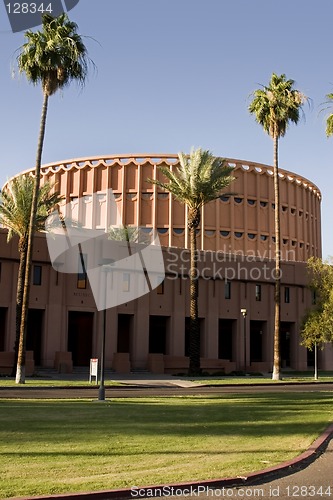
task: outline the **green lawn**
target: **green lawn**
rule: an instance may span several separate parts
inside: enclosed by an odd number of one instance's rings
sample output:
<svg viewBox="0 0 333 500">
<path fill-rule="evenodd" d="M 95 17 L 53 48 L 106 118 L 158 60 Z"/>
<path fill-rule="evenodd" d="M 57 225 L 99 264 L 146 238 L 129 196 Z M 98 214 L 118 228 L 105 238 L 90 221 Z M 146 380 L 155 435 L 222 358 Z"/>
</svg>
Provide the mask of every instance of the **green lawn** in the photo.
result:
<svg viewBox="0 0 333 500">
<path fill-rule="evenodd" d="M 294 382 L 314 382 L 313 372 L 282 372 L 282 380 L 278 381 L 273 381 L 271 376 L 256 376 L 252 375 L 242 376 L 220 376 L 216 377 L 212 376 L 206 377 L 205 376 L 193 378 L 182 376 L 174 376 L 175 379 L 186 380 L 191 380 L 197 384 L 210 385 L 223 385 L 230 384 L 234 385 L 245 384 L 251 385 L 260 384 L 277 384 Z M 25 386 L 34 387 L 50 387 L 87 386 L 96 387 L 96 382 L 88 383 L 88 378 L 83 380 L 76 380 L 74 374 L 72 379 L 63 379 L 32 377 L 26 377 Z M 0 387 L 17 387 L 14 378 L 6 377 L 0 377 Z M 319 382 L 333 382 L 333 372 L 326 371 L 324 372 L 319 372 Z M 118 385 L 127 385 L 132 383 L 130 377 L 125 384 L 124 384 L 117 378 L 116 380 L 108 379 L 105 380 L 105 386 L 108 387 Z M 163 379 L 160 383 L 163 384 Z"/>
<path fill-rule="evenodd" d="M 263 384 L 280 384 L 293 383 L 312 382 L 316 382 L 314 379 L 314 374 L 311 372 L 287 372 L 282 374 L 282 378 L 278 381 L 273 381 L 271 376 L 254 376 L 252 375 L 242 376 L 200 377 L 190 380 L 206 385 L 223 385 L 230 384 L 235 385 L 244 384 L 248 385 Z M 319 372 L 318 378 L 318 382 L 333 382 L 333 372 Z"/>
<path fill-rule="evenodd" d="M 0 498 L 5 497 L 106 489 L 233 476 L 268 467 L 297 455 L 307 447 L 333 419 L 333 393 L 308 393 L 244 395 L 215 397 L 184 397 L 114 400 L 103 403 L 79 400 L 0 400 Z"/>
<path fill-rule="evenodd" d="M 49 378 L 50 379 L 41 379 L 37 377 L 27 377 L 24 385 L 19 385 L 15 383 L 15 378 L 4 377 L 0 379 L 0 387 L 22 387 L 26 386 L 33 387 L 67 387 L 71 386 L 80 387 L 96 387 L 100 386 L 94 382 L 89 383 L 88 378 L 85 380 L 75 380 L 73 376 L 73 380 L 67 379 L 66 380 Z M 105 380 L 105 386 L 108 387 L 118 385 L 122 385 L 118 383 L 120 382 L 109 380 Z"/>
</svg>

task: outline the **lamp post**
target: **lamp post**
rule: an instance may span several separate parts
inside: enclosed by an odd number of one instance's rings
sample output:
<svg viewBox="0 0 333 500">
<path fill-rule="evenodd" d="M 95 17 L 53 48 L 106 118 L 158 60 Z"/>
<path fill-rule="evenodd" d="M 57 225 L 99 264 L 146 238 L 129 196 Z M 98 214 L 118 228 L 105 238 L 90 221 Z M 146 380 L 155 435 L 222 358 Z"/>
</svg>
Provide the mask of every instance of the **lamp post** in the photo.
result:
<svg viewBox="0 0 333 500">
<path fill-rule="evenodd" d="M 246 372 L 246 362 L 247 358 L 246 339 L 246 322 L 247 310 L 246 308 L 242 308 L 241 311 L 242 316 L 243 314 L 243 332 L 244 350 L 244 372 Z"/>
<path fill-rule="evenodd" d="M 111 266 L 114 261 L 115 260 L 105 259 L 102 264 L 102 272 L 104 275 L 104 301 L 102 327 L 101 351 L 100 374 L 100 382 L 98 394 L 98 401 L 105 401 L 105 351 L 106 329 L 106 313 L 107 291 L 107 275 L 108 271 L 112 271 Z"/>
<path fill-rule="evenodd" d="M 106 326 L 106 309 L 104 309 L 103 312 L 102 338 L 101 349 L 101 353 L 100 374 L 100 382 L 98 394 L 98 400 L 101 401 L 105 401 L 105 348 Z"/>
<path fill-rule="evenodd" d="M 317 380 L 318 380 L 318 357 L 317 346 L 317 342 L 315 342 L 314 347 L 314 379 Z"/>
</svg>

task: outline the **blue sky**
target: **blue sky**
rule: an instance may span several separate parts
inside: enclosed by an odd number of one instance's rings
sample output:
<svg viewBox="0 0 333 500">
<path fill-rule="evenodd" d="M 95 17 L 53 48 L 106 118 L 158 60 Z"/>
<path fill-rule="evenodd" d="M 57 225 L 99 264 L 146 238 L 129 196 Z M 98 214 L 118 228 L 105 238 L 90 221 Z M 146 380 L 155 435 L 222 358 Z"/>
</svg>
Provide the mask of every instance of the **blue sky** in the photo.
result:
<svg viewBox="0 0 333 500">
<path fill-rule="evenodd" d="M 285 74 L 296 81 L 296 87 L 311 98 L 311 107 L 305 107 L 305 119 L 296 127 L 292 125 L 280 143 L 280 167 L 299 174 L 309 179 L 319 187 L 323 195 L 322 210 L 323 256 L 333 255 L 333 233 L 331 229 L 331 186 L 330 179 L 333 155 L 333 140 L 325 137 L 325 119 L 328 112 L 319 113 L 327 93 L 333 92 L 332 33 L 333 4 L 331 0 L 320 0 L 315 3 L 301 0 L 120 0 L 82 0 L 70 13 L 70 18 L 78 24 L 80 34 L 88 36 L 85 40 L 90 55 L 98 69 L 91 73 L 85 88 L 81 90 L 74 85 L 50 99 L 43 163 L 84 156 L 131 153 L 176 153 L 200 146 L 220 156 L 271 164 L 273 156 L 272 140 L 266 135 L 248 112 L 249 94 L 260 85 L 268 83 L 272 72 Z M 1 160 L 0 185 L 10 176 L 34 165 L 42 99 L 40 88 L 28 85 L 23 77 L 11 78 L 11 63 L 15 61 L 14 52 L 25 41 L 22 33 L 11 33 L 3 4 L 0 4 Z"/>
</svg>

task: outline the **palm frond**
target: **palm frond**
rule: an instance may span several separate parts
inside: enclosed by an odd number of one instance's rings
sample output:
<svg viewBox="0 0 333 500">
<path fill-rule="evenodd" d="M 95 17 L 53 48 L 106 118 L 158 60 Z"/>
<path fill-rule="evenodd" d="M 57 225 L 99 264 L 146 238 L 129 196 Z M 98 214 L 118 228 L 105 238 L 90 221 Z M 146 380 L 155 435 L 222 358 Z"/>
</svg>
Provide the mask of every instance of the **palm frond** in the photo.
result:
<svg viewBox="0 0 333 500">
<path fill-rule="evenodd" d="M 268 86 L 261 86 L 261 88 L 254 91 L 252 95 L 253 99 L 248 108 L 249 112 L 255 115 L 256 120 L 271 137 L 283 137 L 290 123 L 298 124 L 304 103 L 309 101 L 308 97 L 300 91 L 293 88 L 295 82 L 291 79 L 287 80 L 285 74 L 277 75 L 273 73 Z"/>
<path fill-rule="evenodd" d="M 166 167 L 158 167 L 169 182 L 164 182 L 157 180 L 148 179 L 148 182 L 152 183 L 169 192 L 178 200 L 193 209 L 197 209 L 219 197 L 223 189 L 230 185 L 234 178 L 232 175 L 233 168 L 226 164 L 224 159 L 213 156 L 209 150 L 203 150 L 199 148 L 195 150 L 193 148 L 189 156 L 179 152 L 179 165 L 172 170 Z"/>
<path fill-rule="evenodd" d="M 91 62 L 87 54 L 87 50 L 83 42 L 81 37 L 77 32 L 77 25 L 69 20 L 67 14 L 62 14 L 56 18 L 49 15 L 43 15 L 43 21 L 42 30 L 37 32 L 27 31 L 25 35 L 27 41 L 21 47 L 17 60 L 18 68 L 20 73 L 24 73 L 29 81 L 35 85 L 41 83 L 44 91 L 48 95 L 52 95 L 57 89 L 62 88 L 68 85 L 74 80 L 83 85 L 87 76 L 89 63 Z"/>
<path fill-rule="evenodd" d="M 28 235 L 34 184 L 34 178 L 28 175 L 20 175 L 7 183 L 5 188 L 0 195 L 0 223 L 9 230 L 8 235 L 8 240 L 15 234 L 24 239 Z M 45 183 L 41 188 L 39 192 L 38 207 L 35 228 L 36 231 L 43 231 L 46 219 L 51 211 L 62 201 L 62 197 L 57 192 L 53 191 L 53 186 L 49 183 Z"/>
<path fill-rule="evenodd" d="M 329 137 L 333 134 L 333 114 L 332 112 L 327 116 L 326 121 L 326 126 L 325 133 L 326 131 L 326 136 Z M 330 93 L 326 95 L 327 101 L 323 104 L 327 105 L 326 107 L 321 109 L 321 111 L 327 110 L 328 109 L 332 110 L 333 100 L 333 93 Z"/>
</svg>

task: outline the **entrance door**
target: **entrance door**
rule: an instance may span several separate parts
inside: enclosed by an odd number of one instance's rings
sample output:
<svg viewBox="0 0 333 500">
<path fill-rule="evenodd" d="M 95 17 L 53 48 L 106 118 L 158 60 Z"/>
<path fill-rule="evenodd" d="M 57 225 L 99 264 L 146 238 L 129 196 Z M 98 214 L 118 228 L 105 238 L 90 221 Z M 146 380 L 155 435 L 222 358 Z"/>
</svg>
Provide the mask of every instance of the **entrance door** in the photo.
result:
<svg viewBox="0 0 333 500">
<path fill-rule="evenodd" d="M 0 351 L 4 351 L 5 349 L 5 344 L 6 328 L 6 324 L 7 308 L 1 307 L 0 310 Z"/>
<path fill-rule="evenodd" d="M 260 321 L 250 321 L 250 362 L 259 362 L 263 361 L 263 338 L 264 326 L 265 328 L 264 322 Z"/>
<path fill-rule="evenodd" d="M 26 351 L 33 351 L 34 355 L 34 361 L 36 366 L 40 366 L 41 364 L 42 340 L 43 334 L 44 314 L 44 310 L 38 309 L 29 309 L 28 312 L 27 330 Z"/>
<path fill-rule="evenodd" d="M 219 326 L 218 349 L 218 359 L 227 359 L 231 361 L 233 360 L 233 334 L 235 321 L 231 319 L 219 319 Z"/>
<path fill-rule="evenodd" d="M 117 344 L 117 353 L 131 353 L 131 341 L 133 326 L 133 315 L 127 314 L 118 314 L 118 321 Z"/>
<path fill-rule="evenodd" d="M 168 327 L 169 317 L 161 316 L 150 316 L 149 323 L 149 353 L 156 353 L 167 354 L 167 349 L 166 345 L 167 337 L 167 331 Z"/>
<path fill-rule="evenodd" d="M 88 366 L 92 355 L 93 324 L 94 313 L 90 312 L 69 311 L 68 316 L 68 351 L 72 353 L 73 366 Z"/>
</svg>

